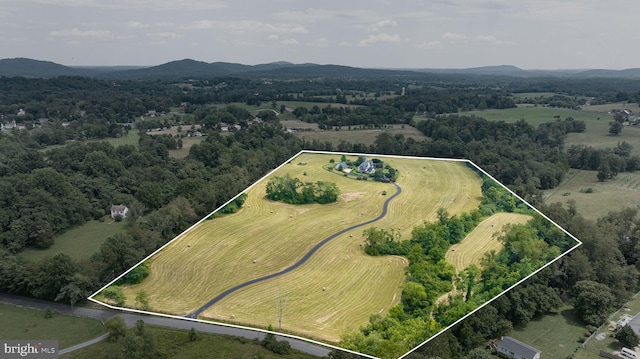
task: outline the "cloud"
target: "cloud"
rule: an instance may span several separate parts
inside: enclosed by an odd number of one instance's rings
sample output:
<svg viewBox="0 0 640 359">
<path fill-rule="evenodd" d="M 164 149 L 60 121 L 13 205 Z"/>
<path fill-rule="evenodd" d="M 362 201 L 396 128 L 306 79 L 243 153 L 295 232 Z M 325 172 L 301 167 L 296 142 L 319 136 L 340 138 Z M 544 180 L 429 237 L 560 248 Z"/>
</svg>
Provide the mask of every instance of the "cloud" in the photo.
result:
<svg viewBox="0 0 640 359">
<path fill-rule="evenodd" d="M 300 43 L 295 39 L 286 39 L 282 41 L 283 44 L 288 45 L 296 45 Z"/>
<path fill-rule="evenodd" d="M 387 19 L 377 22 L 376 24 L 372 25 L 369 27 L 369 31 L 373 32 L 377 32 L 380 31 L 385 28 L 393 28 L 398 27 L 398 23 L 392 20 Z"/>
<path fill-rule="evenodd" d="M 372 45 L 378 43 L 399 43 L 403 41 L 397 33 L 392 35 L 385 33 L 375 35 L 370 35 L 367 39 L 361 40 L 358 44 L 358 46 L 364 47 Z"/>
<path fill-rule="evenodd" d="M 279 23 L 273 24 L 250 20 L 232 21 L 197 20 L 183 28 L 192 30 L 217 29 L 231 32 L 239 34 L 250 32 L 267 33 L 273 33 L 304 34 L 308 32 L 304 26 L 297 24 L 293 24 Z"/>
<path fill-rule="evenodd" d="M 181 39 L 183 36 L 174 32 L 159 32 L 155 33 L 152 33 L 147 36 L 154 37 L 156 37 L 162 39 L 169 40 L 169 39 L 173 40 L 177 39 Z"/>
<path fill-rule="evenodd" d="M 279 36 L 276 34 L 271 34 L 266 37 L 270 40 L 275 40 L 279 39 Z"/>
<path fill-rule="evenodd" d="M 474 38 L 474 39 L 481 42 L 489 43 L 498 45 L 507 44 L 513 44 L 513 43 L 509 41 L 505 41 L 497 39 L 495 36 L 491 35 L 479 35 Z"/>
<path fill-rule="evenodd" d="M 418 46 L 419 48 L 426 49 L 433 49 L 442 47 L 442 42 L 435 40 L 437 41 L 432 41 L 427 43 L 423 43 Z"/>
<path fill-rule="evenodd" d="M 86 30 L 84 31 L 77 28 L 73 28 L 71 29 L 66 29 L 58 31 L 51 31 L 49 34 L 54 37 L 67 38 L 72 38 L 79 39 L 83 38 L 97 40 L 111 40 L 117 38 L 111 31 L 105 30 Z"/>
<path fill-rule="evenodd" d="M 175 10 L 206 10 L 227 8 L 229 7 L 224 1 L 208 0 L 191 0 L 187 3 L 173 0 L 111 0 L 107 1 L 101 0 L 23 0 L 21 4 L 27 4 L 44 5 L 62 7 L 79 7 L 100 8 L 122 10 L 132 9 Z"/>
<path fill-rule="evenodd" d="M 463 34 L 450 32 L 447 32 L 443 34 L 442 37 L 444 39 L 455 41 L 463 40 L 467 39 L 467 36 Z"/>
<path fill-rule="evenodd" d="M 353 45 L 349 42 L 345 41 L 341 41 L 338 45 L 341 47 L 349 47 Z"/>
<path fill-rule="evenodd" d="M 317 47 L 328 47 L 331 43 L 328 39 L 324 38 L 320 38 L 307 44 L 308 46 Z"/>
<path fill-rule="evenodd" d="M 135 21 L 130 21 L 126 24 L 130 27 L 133 28 L 141 29 L 142 28 L 147 28 L 151 25 L 147 24 L 145 24 L 141 22 Z"/>
<path fill-rule="evenodd" d="M 308 24 L 323 21 L 328 21 L 337 20 L 341 21 L 348 20 L 352 20 L 359 17 L 363 10 L 340 11 L 336 10 L 319 9 L 309 8 L 302 11 L 295 11 L 289 10 L 279 11 L 271 14 L 272 18 L 288 21 Z"/>
</svg>

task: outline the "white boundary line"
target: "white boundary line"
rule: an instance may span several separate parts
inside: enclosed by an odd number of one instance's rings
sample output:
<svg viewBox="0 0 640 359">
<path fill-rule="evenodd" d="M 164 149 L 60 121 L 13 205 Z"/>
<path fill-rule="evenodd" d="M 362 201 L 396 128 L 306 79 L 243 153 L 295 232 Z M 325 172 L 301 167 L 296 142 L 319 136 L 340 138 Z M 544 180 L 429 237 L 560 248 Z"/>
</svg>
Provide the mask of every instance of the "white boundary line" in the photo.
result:
<svg viewBox="0 0 640 359">
<path fill-rule="evenodd" d="M 549 221 L 577 242 L 575 246 L 566 251 L 556 258 L 499 294 L 437 333 L 403 355 L 399 359 L 403 358 L 416 350 L 420 347 L 454 326 L 518 285 L 564 256 L 582 244 L 579 240 L 527 202 L 470 160 L 464 159 L 405 156 L 399 155 L 371 154 L 307 150 L 301 150 L 277 167 L 269 172 L 251 185 L 191 226 L 171 240 L 150 254 L 107 284 L 89 296 L 87 299 L 98 304 L 109 308 L 128 312 L 158 316 L 175 319 L 185 320 L 208 324 L 213 324 L 228 327 L 264 333 L 270 333 L 280 336 L 295 339 L 330 348 L 344 351 L 366 357 L 376 359 L 376 357 L 321 342 L 311 339 L 289 334 L 269 331 L 262 329 L 231 324 L 184 317 L 167 314 L 113 306 L 95 299 L 94 296 L 117 281 L 138 266 L 178 239 L 182 237 L 201 223 L 227 205 L 282 167 L 288 164 L 294 159 L 302 154 L 308 153 L 313 154 L 343 155 L 356 156 L 378 157 L 455 162 L 464 162 L 472 165 L 535 211 L 544 218 Z"/>
<path fill-rule="evenodd" d="M 422 346 L 456 325 L 509 291 L 522 283 L 542 270 L 563 257 L 581 245 L 583 243 L 570 233 L 550 219 L 536 208 L 527 202 L 489 174 L 470 160 L 464 160 L 471 164 L 508 191 L 547 220 L 553 224 L 567 235 L 577 242 L 577 244 L 569 249 L 553 260 L 543 266 L 526 277 L 522 279 L 480 306 L 448 326 L 430 338 L 426 340 L 400 357 L 399 359 L 402 359 Z"/>
</svg>

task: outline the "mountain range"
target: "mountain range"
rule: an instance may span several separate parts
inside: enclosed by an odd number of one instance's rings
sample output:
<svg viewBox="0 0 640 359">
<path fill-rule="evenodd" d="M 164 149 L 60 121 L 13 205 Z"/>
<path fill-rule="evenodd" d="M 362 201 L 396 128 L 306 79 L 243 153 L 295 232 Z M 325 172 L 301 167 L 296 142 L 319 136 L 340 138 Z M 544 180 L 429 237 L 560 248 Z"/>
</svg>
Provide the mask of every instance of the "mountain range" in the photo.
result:
<svg viewBox="0 0 640 359">
<path fill-rule="evenodd" d="M 246 65 L 237 63 L 219 62 L 210 63 L 188 59 L 173 61 L 159 65 L 146 67 L 138 66 L 95 66 L 71 67 L 48 61 L 43 61 L 25 58 L 0 59 L 0 76 L 11 77 L 20 76 L 24 77 L 47 78 L 62 76 L 80 76 L 124 80 L 148 80 L 165 79 L 169 80 L 207 78 L 227 76 L 266 78 L 333 77 L 363 78 L 368 77 L 424 77 L 437 78 L 444 75 L 471 77 L 475 76 L 530 77 L 608 78 L 640 79 L 640 68 L 618 70 L 596 69 L 557 70 L 525 70 L 512 65 L 489 66 L 460 69 L 441 69 L 429 68 L 407 69 L 388 69 L 362 68 L 337 65 L 323 65 L 310 63 L 298 64 L 283 61 L 256 65 Z"/>
</svg>

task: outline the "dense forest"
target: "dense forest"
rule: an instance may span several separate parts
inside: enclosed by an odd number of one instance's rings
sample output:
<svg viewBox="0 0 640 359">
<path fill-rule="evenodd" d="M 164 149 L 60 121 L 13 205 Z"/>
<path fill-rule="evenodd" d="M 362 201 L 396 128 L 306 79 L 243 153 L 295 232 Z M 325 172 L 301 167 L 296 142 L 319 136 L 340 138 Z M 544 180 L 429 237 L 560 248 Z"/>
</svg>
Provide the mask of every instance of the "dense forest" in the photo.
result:
<svg viewBox="0 0 640 359">
<path fill-rule="evenodd" d="M 571 167 L 602 171 L 603 180 L 622 172 L 638 170 L 639 159 L 631 155 L 631 146 L 623 141 L 612 149 L 596 149 L 586 146 L 564 147 L 567 133 L 585 131 L 585 123 L 569 118 L 536 126 L 520 121 L 513 123 L 490 121 L 460 113 L 472 109 L 514 107 L 513 92 L 554 91 L 563 96 L 536 99 L 540 105 L 571 107 L 582 105 L 574 96 L 593 96 L 592 103 L 640 100 L 636 82 L 624 80 L 495 79 L 452 82 L 421 82 L 414 79 L 330 79 L 275 81 L 230 77 L 195 80 L 191 82 L 103 80 L 73 77 L 34 79 L 1 77 L 0 82 L 0 123 L 15 121 L 26 126 L 0 133 L 0 291 L 75 304 L 222 204 L 302 149 L 439 157 L 468 158 L 583 241 L 584 245 L 486 307 L 411 355 L 418 357 L 463 358 L 473 349 L 519 325 L 558 307 L 567 300 L 580 307 L 585 323 L 598 324 L 606 314 L 638 290 L 640 215 L 632 208 L 591 222 L 582 218 L 573 206 L 543 203 L 540 190 L 557 187 Z M 373 256 L 396 253 L 414 257 L 402 304 L 387 316 L 376 316 L 357 340 L 373 335 L 369 344 L 382 343 L 386 332 L 396 330 L 400 333 L 430 333 L 450 323 L 449 309 L 433 307 L 433 296 L 449 288 L 445 284 L 451 273 L 442 267 L 437 281 L 427 284 L 423 274 L 437 267 L 439 251 L 461 237 L 479 217 L 470 212 L 464 218 L 443 216 L 442 222 L 420 227 L 405 247 L 396 248 L 384 228 L 371 232 L 368 250 Z M 304 141 L 283 130 L 276 118 L 264 113 L 265 121 L 251 121 L 254 115 L 230 102 L 250 104 L 285 100 L 312 101 L 318 106 L 294 112 L 294 116 L 326 129 L 387 123 L 409 124 L 416 113 L 427 117 L 414 125 L 430 139 L 422 141 L 381 132 L 372 144 Z M 28 262 L 15 255 L 28 247 L 46 248 L 68 229 L 105 216 L 112 203 L 128 203 L 127 232 L 109 238 L 89 260 L 75 260 L 61 253 L 39 262 Z M 151 111 L 166 112 L 178 107 L 207 134 L 204 141 L 193 146 L 184 160 L 168 156 L 177 141 L 170 136 L 148 136 L 144 130 L 182 124 L 180 117 L 139 120 Z M 96 139 L 125 136 L 128 131 L 141 131 L 138 146 L 124 145 L 116 147 Z M 546 228 L 512 229 L 539 239 L 550 238 Z M 515 261 L 514 255 L 498 254 L 492 271 L 499 273 L 501 261 Z M 222 122 L 241 127 L 224 135 L 217 130 Z M 601 301 L 592 302 L 580 294 L 599 292 Z M 325 107 L 328 102 L 340 102 L 351 107 Z M 464 309 L 468 302 L 466 296 L 454 303 Z M 477 273 L 477 279 L 496 280 L 487 274 Z M 434 312 L 432 320 L 420 316 L 425 311 Z M 477 288 L 469 298 L 483 298 Z M 348 355 L 335 351 L 334 358 Z"/>
</svg>

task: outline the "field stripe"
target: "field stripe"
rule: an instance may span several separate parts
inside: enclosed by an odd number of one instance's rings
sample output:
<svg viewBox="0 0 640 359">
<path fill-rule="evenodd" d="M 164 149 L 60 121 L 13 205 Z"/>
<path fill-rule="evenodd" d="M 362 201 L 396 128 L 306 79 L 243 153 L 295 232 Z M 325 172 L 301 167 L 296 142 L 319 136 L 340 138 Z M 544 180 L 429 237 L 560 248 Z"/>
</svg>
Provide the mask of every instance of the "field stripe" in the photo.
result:
<svg viewBox="0 0 640 359">
<path fill-rule="evenodd" d="M 287 273 L 297 268 L 304 263 L 319 249 L 325 244 L 340 235 L 357 228 L 376 222 L 385 217 L 388 211 L 389 202 L 399 195 L 402 191 L 401 187 L 394 183 L 393 183 L 397 189 L 396 193 L 391 196 L 384 202 L 381 215 L 373 219 L 344 229 L 327 237 L 312 248 L 304 257 L 294 264 L 282 271 L 245 282 L 225 291 L 188 316 L 186 317 L 195 318 L 211 306 L 228 295 L 238 290 L 253 284 L 277 277 Z"/>
</svg>

